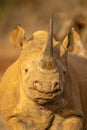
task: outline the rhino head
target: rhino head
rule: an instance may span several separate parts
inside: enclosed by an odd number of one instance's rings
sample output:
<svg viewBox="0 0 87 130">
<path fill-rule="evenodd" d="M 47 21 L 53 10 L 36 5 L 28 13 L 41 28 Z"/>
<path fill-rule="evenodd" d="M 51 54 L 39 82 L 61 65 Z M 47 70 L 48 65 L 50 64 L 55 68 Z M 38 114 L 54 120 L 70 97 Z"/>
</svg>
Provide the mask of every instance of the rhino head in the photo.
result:
<svg viewBox="0 0 87 130">
<path fill-rule="evenodd" d="M 16 46 L 21 48 L 21 54 L 18 60 L 19 60 L 20 68 L 19 66 L 20 72 L 20 86 L 29 99 L 31 99 L 39 104 L 44 104 L 56 99 L 57 98 L 58 98 L 63 94 L 63 90 L 65 85 L 65 81 L 67 66 L 67 51 L 68 41 L 68 37 L 65 38 L 62 44 L 58 44 L 60 43 L 54 39 L 53 34 L 53 23 L 51 18 L 50 27 L 50 31 L 49 33 L 45 31 L 38 31 L 32 34 L 30 38 L 27 41 L 25 37 L 25 32 L 23 28 L 19 25 L 11 32 L 11 34 L 10 38 L 12 43 Z"/>
</svg>

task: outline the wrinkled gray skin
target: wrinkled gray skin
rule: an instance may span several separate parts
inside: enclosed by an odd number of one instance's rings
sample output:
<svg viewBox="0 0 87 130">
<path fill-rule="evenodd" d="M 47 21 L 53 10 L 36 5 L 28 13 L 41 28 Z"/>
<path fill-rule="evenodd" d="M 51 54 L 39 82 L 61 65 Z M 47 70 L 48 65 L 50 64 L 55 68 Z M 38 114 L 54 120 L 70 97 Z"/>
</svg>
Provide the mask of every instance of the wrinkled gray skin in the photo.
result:
<svg viewBox="0 0 87 130">
<path fill-rule="evenodd" d="M 50 37 L 46 31 L 36 32 L 28 41 L 20 35 L 24 34 L 22 27 L 18 26 L 11 35 L 11 39 L 16 41 L 17 47 L 18 45 L 22 46 L 21 54 L 17 61 L 10 66 L 4 75 L 1 83 L 0 90 L 0 110 L 3 116 L 7 123 L 9 130 L 87 130 L 85 127 L 86 122 L 87 105 L 86 100 L 87 102 L 87 93 L 86 95 L 87 87 L 87 61 L 78 57 L 73 54 L 69 53 L 68 54 L 66 50 L 69 48 L 64 48 L 61 44 L 60 47 L 57 41 L 52 41 L 53 37 L 51 33 Z M 22 39 L 23 44 L 19 44 Z M 18 37 L 15 35 L 17 30 Z M 21 37 L 21 39 L 19 41 L 20 36 Z"/>
</svg>

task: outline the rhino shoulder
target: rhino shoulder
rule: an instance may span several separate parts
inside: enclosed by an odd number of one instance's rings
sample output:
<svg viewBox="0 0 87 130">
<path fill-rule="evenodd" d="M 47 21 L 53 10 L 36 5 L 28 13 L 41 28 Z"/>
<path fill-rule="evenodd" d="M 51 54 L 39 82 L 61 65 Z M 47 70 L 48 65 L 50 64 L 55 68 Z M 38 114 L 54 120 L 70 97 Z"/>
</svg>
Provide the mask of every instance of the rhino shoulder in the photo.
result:
<svg viewBox="0 0 87 130">
<path fill-rule="evenodd" d="M 19 95 L 19 87 L 18 83 L 19 85 L 18 70 L 18 61 L 17 61 L 11 65 L 6 71 L 1 81 L 0 86 L 0 110 L 2 114 L 5 113 L 4 115 L 7 117 L 7 114 L 8 116 L 10 112 L 11 113 L 15 107 L 17 103 Z"/>
</svg>

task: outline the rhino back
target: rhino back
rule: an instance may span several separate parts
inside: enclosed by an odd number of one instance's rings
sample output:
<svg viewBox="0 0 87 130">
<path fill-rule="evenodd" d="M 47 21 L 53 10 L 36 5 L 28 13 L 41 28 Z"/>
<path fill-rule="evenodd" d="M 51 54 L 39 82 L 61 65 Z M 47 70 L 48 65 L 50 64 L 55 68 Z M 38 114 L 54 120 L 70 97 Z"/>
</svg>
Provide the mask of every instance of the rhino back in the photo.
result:
<svg viewBox="0 0 87 130">
<path fill-rule="evenodd" d="M 3 115 L 3 117 L 4 115 L 6 119 L 11 113 L 15 107 L 17 103 L 19 95 L 19 68 L 18 70 L 19 62 L 17 61 L 11 65 L 7 70 L 4 75 L 1 81 L 0 88 L 0 110 Z"/>
</svg>

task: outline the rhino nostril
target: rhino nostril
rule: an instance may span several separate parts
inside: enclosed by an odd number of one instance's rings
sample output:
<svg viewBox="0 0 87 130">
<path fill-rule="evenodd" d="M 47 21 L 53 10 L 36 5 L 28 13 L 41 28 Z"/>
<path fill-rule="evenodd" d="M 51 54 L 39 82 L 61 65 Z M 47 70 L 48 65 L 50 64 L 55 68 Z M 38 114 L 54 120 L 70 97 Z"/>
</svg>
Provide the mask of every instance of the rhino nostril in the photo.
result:
<svg viewBox="0 0 87 130">
<path fill-rule="evenodd" d="M 35 89 L 39 90 L 39 92 L 42 88 L 41 83 L 38 82 L 40 81 L 35 80 L 37 81 L 34 81 L 33 85 Z"/>
<path fill-rule="evenodd" d="M 61 89 L 59 87 L 59 81 L 58 83 L 57 81 L 53 83 L 51 88 L 52 90 L 53 91 Z"/>
<path fill-rule="evenodd" d="M 39 83 L 39 81 L 35 80 L 37 81 L 34 81 L 33 85 L 35 86 L 33 87 L 37 87 Z"/>
</svg>

